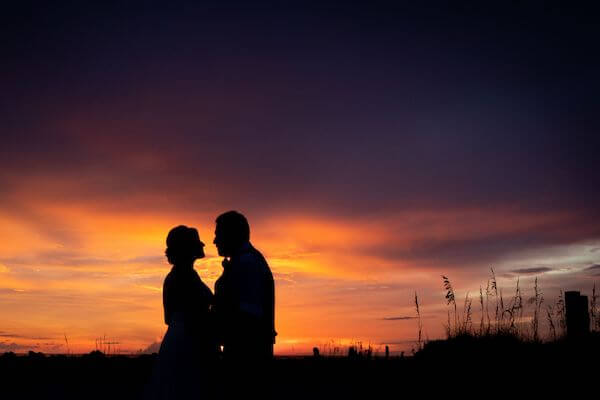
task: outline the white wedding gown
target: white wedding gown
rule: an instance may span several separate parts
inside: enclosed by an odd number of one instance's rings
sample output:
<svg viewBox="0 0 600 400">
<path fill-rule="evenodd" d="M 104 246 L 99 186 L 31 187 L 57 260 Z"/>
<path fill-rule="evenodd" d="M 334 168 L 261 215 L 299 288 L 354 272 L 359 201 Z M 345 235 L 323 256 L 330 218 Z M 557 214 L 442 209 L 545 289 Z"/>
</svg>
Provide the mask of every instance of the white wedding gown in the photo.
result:
<svg viewBox="0 0 600 400">
<path fill-rule="evenodd" d="M 165 322 L 169 325 L 162 341 L 147 398 L 154 399 L 199 399 L 202 389 L 199 384 L 202 379 L 202 375 L 214 360 L 211 356 L 210 329 L 208 307 L 212 300 L 212 294 L 209 289 L 200 279 L 195 270 L 179 272 L 174 268 L 165 280 L 163 291 L 165 311 Z"/>
<path fill-rule="evenodd" d="M 198 398 L 198 380 L 202 373 L 201 362 L 198 358 L 198 353 L 194 348 L 196 344 L 194 342 L 196 338 L 192 337 L 185 325 L 185 320 L 182 315 L 176 313 L 173 320 L 169 326 L 162 341 L 158 356 L 155 377 L 156 384 L 154 389 L 156 392 L 156 399 L 175 399 Z"/>
</svg>

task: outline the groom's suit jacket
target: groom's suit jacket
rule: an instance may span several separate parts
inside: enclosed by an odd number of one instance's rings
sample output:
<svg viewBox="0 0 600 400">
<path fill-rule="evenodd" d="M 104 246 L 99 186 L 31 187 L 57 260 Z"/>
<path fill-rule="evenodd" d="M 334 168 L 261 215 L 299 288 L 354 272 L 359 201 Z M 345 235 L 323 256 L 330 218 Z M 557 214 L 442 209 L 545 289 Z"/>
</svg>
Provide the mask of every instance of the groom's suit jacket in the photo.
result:
<svg viewBox="0 0 600 400">
<path fill-rule="evenodd" d="M 248 242 L 238 253 L 232 256 L 229 262 L 225 261 L 222 276 L 215 282 L 215 311 L 220 329 L 221 339 L 224 346 L 224 353 L 233 357 L 251 355 L 261 357 L 272 357 L 274 339 L 276 334 L 274 324 L 274 309 L 275 301 L 273 276 L 265 258 Z"/>
</svg>

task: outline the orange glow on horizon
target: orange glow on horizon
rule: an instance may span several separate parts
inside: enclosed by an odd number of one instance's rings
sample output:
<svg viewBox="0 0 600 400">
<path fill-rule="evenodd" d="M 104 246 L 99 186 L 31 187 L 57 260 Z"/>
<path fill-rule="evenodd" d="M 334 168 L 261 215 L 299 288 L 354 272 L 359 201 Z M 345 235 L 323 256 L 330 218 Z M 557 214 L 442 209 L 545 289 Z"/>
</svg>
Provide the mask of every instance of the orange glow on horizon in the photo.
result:
<svg viewBox="0 0 600 400">
<path fill-rule="evenodd" d="M 115 344 L 114 351 L 136 352 L 160 340 L 165 330 L 162 320 L 162 281 L 170 268 L 164 257 L 165 236 L 170 228 L 181 223 L 197 227 L 206 246 L 207 258 L 196 261 L 196 269 L 211 288 L 221 271 L 221 261 L 212 245 L 214 217 L 219 211 L 188 215 L 184 212 L 163 213 L 143 212 L 117 213 L 107 209 L 68 205 L 31 204 L 29 213 L 15 215 L 0 209 L 0 254 L 1 309 L 5 347 L 14 342 L 17 350 L 28 348 L 50 352 L 88 352 L 96 347 L 96 339 L 108 335 Z M 424 308 L 430 307 L 430 318 L 424 322 L 430 337 L 442 336 L 445 313 L 438 277 L 441 272 L 453 265 L 436 265 L 426 259 L 409 258 L 414 248 L 426 240 L 458 239 L 476 237 L 487 232 L 515 233 L 562 221 L 569 217 L 561 214 L 533 215 L 508 209 L 490 213 L 483 210 L 402 213 L 370 219 L 325 218 L 315 215 L 283 214 L 255 220 L 250 216 L 253 243 L 267 258 L 276 279 L 276 303 L 277 353 L 309 352 L 313 345 L 327 346 L 331 342 L 372 344 L 377 347 L 389 342 L 397 350 L 409 349 L 416 334 L 414 321 L 388 321 L 382 317 L 414 314 L 412 299 L 415 290 L 423 293 Z M 389 256 L 378 251 L 391 248 L 407 255 L 405 259 Z"/>
</svg>

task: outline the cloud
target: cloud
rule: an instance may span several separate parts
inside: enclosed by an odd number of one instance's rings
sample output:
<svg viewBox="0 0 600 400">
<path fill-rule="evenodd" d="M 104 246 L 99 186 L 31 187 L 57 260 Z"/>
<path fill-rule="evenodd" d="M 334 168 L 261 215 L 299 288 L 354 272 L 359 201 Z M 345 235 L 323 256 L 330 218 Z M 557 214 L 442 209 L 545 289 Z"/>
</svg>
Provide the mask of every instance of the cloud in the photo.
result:
<svg viewBox="0 0 600 400">
<path fill-rule="evenodd" d="M 594 264 L 584 269 L 584 271 L 600 271 L 600 264 Z"/>
<path fill-rule="evenodd" d="M 276 285 L 285 286 L 297 284 L 293 273 L 289 273 L 273 272 L 273 276 Z"/>
<path fill-rule="evenodd" d="M 29 339 L 34 340 L 52 340 L 56 338 L 50 337 L 41 337 L 25 335 L 8 333 L 4 332 L 0 332 L 0 337 L 11 338 Z"/>
<path fill-rule="evenodd" d="M 165 256 L 160 255 L 162 256 L 139 256 L 131 258 L 128 259 L 124 261 L 125 263 L 130 264 L 164 264 L 165 260 Z"/>
<path fill-rule="evenodd" d="M 95 257 L 90 257 L 85 251 L 80 250 L 54 249 L 34 252 L 27 255 L 0 259 L 4 263 L 10 265 L 18 265 L 29 266 L 42 264 L 48 266 L 79 267 L 122 265 L 136 265 L 140 264 L 147 265 L 163 265 L 165 262 L 165 256 L 139 256 L 122 259 Z M 0 272 L 3 272 L 2 266 L 4 265 L 0 264 Z"/>
<path fill-rule="evenodd" d="M 3 342 L 0 342 L 0 351 L 2 351 L 6 352 L 11 351 L 26 350 L 39 347 L 39 345 L 24 345 L 13 342 L 11 343 L 5 341 L 1 341 Z"/>
<path fill-rule="evenodd" d="M 512 270 L 509 272 L 519 275 L 526 275 L 541 274 L 547 272 L 553 271 L 553 269 L 552 268 L 544 267 L 533 267 L 529 268 L 524 268 Z"/>
<path fill-rule="evenodd" d="M 410 316 L 399 316 L 395 317 L 386 317 L 382 318 L 382 320 L 389 321 L 406 320 L 410 320 L 415 319 L 418 317 Z"/>
<path fill-rule="evenodd" d="M 313 264 L 315 271 L 335 270 L 339 273 L 360 274 L 396 271 L 403 272 L 414 267 L 423 270 L 446 268 L 470 269 L 485 268 L 500 262 L 509 256 L 525 251 L 540 250 L 559 245 L 577 243 L 588 238 L 600 235 L 600 228 L 588 224 L 577 215 L 566 212 L 549 213 L 523 210 L 508 207 L 492 209 L 481 208 L 435 209 L 412 211 L 400 210 L 390 215 L 377 215 L 347 219 L 333 216 L 305 215 L 275 215 L 260 223 L 256 230 L 267 240 L 268 248 L 282 265 L 301 264 L 305 267 Z M 296 260 L 283 260 L 288 248 L 309 256 Z M 567 232 L 562 228 L 565 224 L 576 225 L 580 228 Z"/>
<path fill-rule="evenodd" d="M 23 295 L 29 291 L 24 290 L 24 289 L 10 288 L 4 288 L 0 287 L 0 296 L 6 295 L 13 296 L 18 296 Z"/>
</svg>

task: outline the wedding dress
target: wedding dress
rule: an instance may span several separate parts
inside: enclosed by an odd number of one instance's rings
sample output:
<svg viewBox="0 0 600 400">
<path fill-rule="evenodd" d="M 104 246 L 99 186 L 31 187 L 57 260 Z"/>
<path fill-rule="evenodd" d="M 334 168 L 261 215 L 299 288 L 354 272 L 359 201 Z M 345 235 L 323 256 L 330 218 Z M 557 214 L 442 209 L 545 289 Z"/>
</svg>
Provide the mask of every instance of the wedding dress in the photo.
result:
<svg viewBox="0 0 600 400">
<path fill-rule="evenodd" d="M 213 338 L 213 328 L 210 318 L 209 308 L 213 297 L 212 292 L 202 281 L 193 268 L 179 269 L 175 265 L 165 279 L 163 290 L 163 299 L 165 322 L 168 327 L 161 344 L 154 372 L 150 398 L 157 399 L 175 399 L 198 398 L 199 391 L 198 380 L 216 358 L 216 342 Z"/>
</svg>

